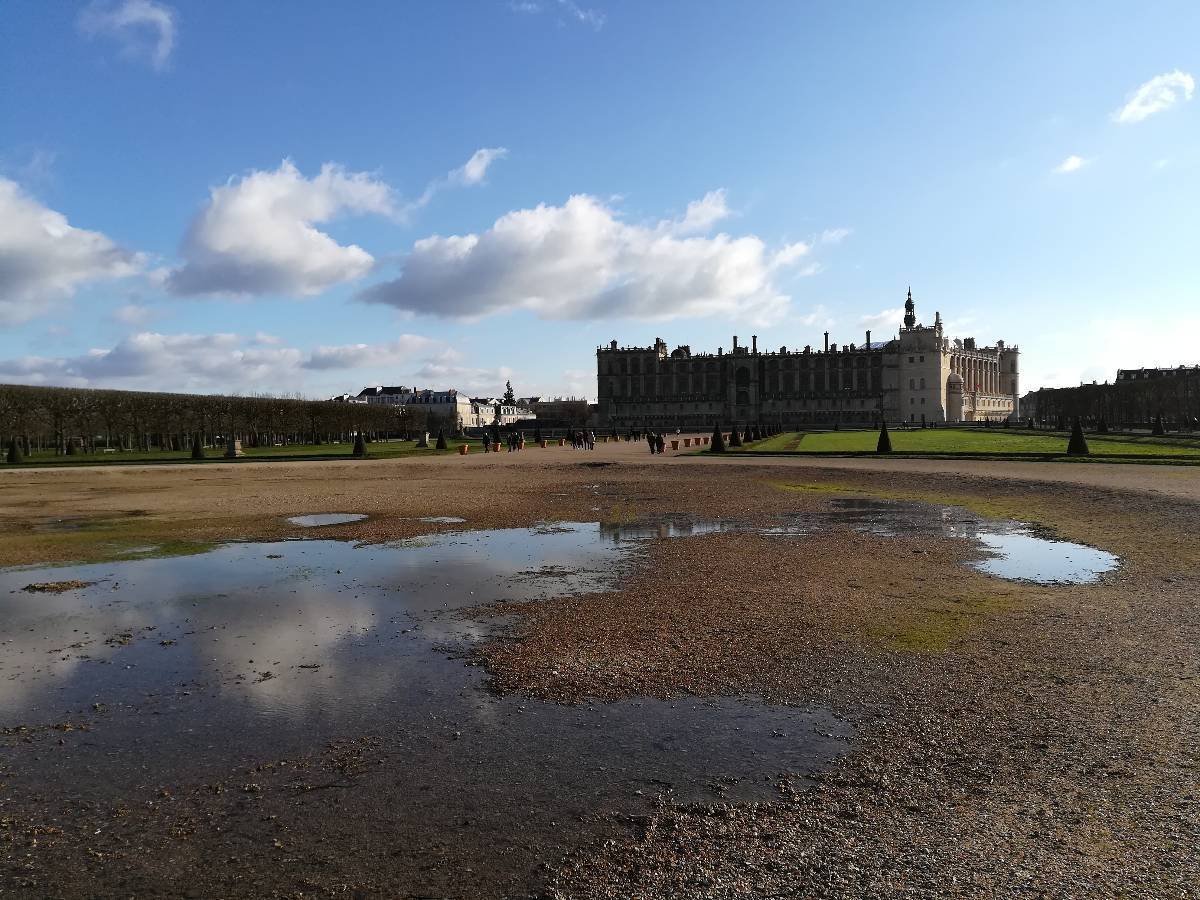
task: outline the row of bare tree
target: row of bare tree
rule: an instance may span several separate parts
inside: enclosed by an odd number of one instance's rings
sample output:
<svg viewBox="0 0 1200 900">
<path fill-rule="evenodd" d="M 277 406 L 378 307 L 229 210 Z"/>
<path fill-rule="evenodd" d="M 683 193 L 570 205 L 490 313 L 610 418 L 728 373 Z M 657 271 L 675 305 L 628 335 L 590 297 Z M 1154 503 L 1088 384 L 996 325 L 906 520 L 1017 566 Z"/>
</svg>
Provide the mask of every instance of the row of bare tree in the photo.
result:
<svg viewBox="0 0 1200 900">
<path fill-rule="evenodd" d="M 1121 381 L 1114 383 L 1081 385 L 1077 387 L 1037 390 L 1022 398 L 1022 414 L 1040 422 L 1071 421 L 1077 416 L 1086 423 L 1104 421 L 1109 427 L 1147 427 L 1161 416 L 1165 425 L 1173 429 L 1192 429 L 1200 418 L 1200 369 L 1183 369 L 1177 373 L 1151 378 Z"/>
<path fill-rule="evenodd" d="M 267 396 L 236 396 L 159 393 L 0 384 L 0 438 L 7 447 L 14 438 L 26 453 L 51 451 L 57 454 L 111 450 L 180 450 L 197 440 L 206 445 L 222 445 L 232 436 L 248 447 L 314 444 L 351 440 L 361 431 L 368 440 L 412 437 L 425 430 L 448 426 L 418 407 L 347 403 Z"/>
</svg>

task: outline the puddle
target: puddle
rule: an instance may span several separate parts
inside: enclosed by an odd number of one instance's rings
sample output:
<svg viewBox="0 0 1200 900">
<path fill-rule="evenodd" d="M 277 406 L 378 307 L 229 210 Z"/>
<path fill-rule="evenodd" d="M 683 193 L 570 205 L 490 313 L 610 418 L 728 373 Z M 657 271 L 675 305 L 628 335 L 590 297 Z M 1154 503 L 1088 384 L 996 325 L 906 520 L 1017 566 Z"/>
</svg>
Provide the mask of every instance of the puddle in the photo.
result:
<svg viewBox="0 0 1200 900">
<path fill-rule="evenodd" d="M 776 801 L 780 776 L 810 774 L 847 749 L 848 729 L 823 710 L 771 706 L 749 697 L 669 702 L 642 699 L 571 707 L 488 692 L 484 670 L 466 664 L 465 649 L 496 632 L 497 623 L 463 617 L 462 609 L 501 600 L 537 600 L 611 588 L 641 553 L 635 542 L 612 540 L 598 524 L 555 523 L 553 527 L 440 534 L 386 546 L 324 540 L 226 544 L 204 555 L 0 572 L 0 727 L 76 722 L 88 728 L 39 738 L 0 737 L 0 746 L 14 764 L 4 767 L 8 812 L 33 818 L 64 809 L 138 808 L 218 779 L 248 781 L 243 767 L 320 751 L 332 742 L 376 735 L 370 767 L 338 787 L 337 800 L 362 817 L 360 828 L 396 834 L 412 858 L 440 858 L 483 882 L 473 895 L 506 878 L 525 896 L 535 863 L 613 826 L 604 814 L 645 814 L 663 791 L 679 801 Z M 134 818 L 109 821 L 91 842 L 143 843 Z M 70 581 L 93 583 L 68 592 L 31 595 L 20 590 L 29 583 Z M 319 794 L 309 815 L 322 815 L 331 795 Z"/>
<path fill-rule="evenodd" d="M 317 527 L 349 523 L 363 520 L 368 517 L 364 514 L 342 513 L 327 513 L 323 514 L 317 514 L 294 516 L 287 519 L 289 523 L 303 527 Z"/>
<path fill-rule="evenodd" d="M 417 519 L 422 523 L 435 524 L 461 524 L 466 522 L 465 518 L 450 516 L 430 516 Z"/>
<path fill-rule="evenodd" d="M 1022 522 L 982 518 L 962 507 L 899 501 L 848 498 L 832 500 L 829 511 L 797 514 L 789 522 L 798 527 L 842 524 L 864 533 L 886 537 L 900 535 L 946 537 L 974 542 L 987 558 L 968 562 L 972 567 L 995 577 L 1046 584 L 1089 584 L 1119 567 L 1120 561 L 1117 556 L 1095 548 L 1052 538 L 1043 530 Z"/>
<path fill-rule="evenodd" d="M 795 513 L 785 517 L 784 524 L 763 528 L 732 520 L 667 517 L 630 524 L 602 523 L 601 534 L 612 542 L 693 536 L 722 532 L 752 532 L 784 536 L 803 536 L 836 527 L 848 527 L 865 534 L 882 537 L 917 536 L 946 537 L 971 541 L 985 558 L 967 563 L 975 569 L 1000 578 L 1046 584 L 1090 584 L 1120 567 L 1119 557 L 1099 549 L 1055 539 L 1028 524 L 1010 520 L 983 519 L 961 507 L 894 501 L 849 498 L 831 500 L 828 509 Z"/>
</svg>

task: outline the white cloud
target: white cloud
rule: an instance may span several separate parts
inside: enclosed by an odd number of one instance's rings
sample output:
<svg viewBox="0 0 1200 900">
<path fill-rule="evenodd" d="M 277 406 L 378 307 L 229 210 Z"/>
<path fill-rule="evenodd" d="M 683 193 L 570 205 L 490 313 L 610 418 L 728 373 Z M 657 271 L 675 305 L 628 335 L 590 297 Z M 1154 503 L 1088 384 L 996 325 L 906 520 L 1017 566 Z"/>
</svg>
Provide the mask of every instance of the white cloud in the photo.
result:
<svg viewBox="0 0 1200 900">
<path fill-rule="evenodd" d="M 827 244 L 836 244 L 840 243 L 852 233 L 851 229 L 843 227 L 828 229 L 822 232 L 820 238 L 821 242 Z"/>
<path fill-rule="evenodd" d="M 176 30 L 176 13 L 173 8 L 153 0 L 124 0 L 116 5 L 96 0 L 81 11 L 77 20 L 77 27 L 90 38 L 99 35 L 113 37 L 121 42 L 123 55 L 130 58 L 147 60 L 157 71 L 166 67 L 175 44 Z"/>
<path fill-rule="evenodd" d="M 373 367 L 396 367 L 412 363 L 416 357 L 427 356 L 441 346 L 437 341 L 420 336 L 406 334 L 394 341 L 382 344 L 358 344 L 318 347 L 302 365 L 308 369 L 343 369 Z"/>
<path fill-rule="evenodd" d="M 571 18 L 598 30 L 604 25 L 606 18 L 603 12 L 595 9 L 581 7 L 573 0 L 558 0 L 559 7 Z"/>
<path fill-rule="evenodd" d="M 493 162 L 508 155 L 508 149 L 501 147 L 494 148 L 482 148 L 476 151 L 463 166 L 452 171 L 448 177 L 449 182 L 469 186 L 478 185 L 484 181 L 488 169 Z"/>
<path fill-rule="evenodd" d="M 328 386 L 339 392 L 355 385 L 343 383 L 348 373 L 358 371 L 367 379 L 394 381 L 402 376 L 410 380 L 442 365 L 446 375 L 456 374 L 444 361 L 457 356 L 440 341 L 408 333 L 385 343 L 318 347 L 310 352 L 284 345 L 278 337 L 260 332 L 249 338 L 230 333 L 173 335 L 144 331 L 126 337 L 110 348 L 96 349 L 71 357 L 28 356 L 0 361 L 0 381 L 21 383 L 184 391 L 237 391 L 260 390 L 293 393 L 310 385 L 311 374 L 334 376 Z"/>
<path fill-rule="evenodd" d="M 1071 155 L 1066 158 L 1052 171 L 1056 174 L 1068 174 L 1078 171 L 1091 161 L 1087 160 L 1077 155 Z"/>
<path fill-rule="evenodd" d="M 0 177 L 0 324 L 9 325 L 17 324 L 47 313 L 86 283 L 135 275 L 145 266 L 143 257 L 120 247 L 102 233 L 72 227 L 62 214 L 43 206 L 28 195 L 13 181 Z"/>
<path fill-rule="evenodd" d="M 520 310 L 553 319 L 633 317 L 649 319 L 723 314 L 763 321 L 778 320 L 790 303 L 772 282 L 776 273 L 808 252 L 807 245 L 787 245 L 772 255 L 757 236 L 681 237 L 673 232 L 679 222 L 640 225 L 623 222 L 615 211 L 591 195 L 575 195 L 561 206 L 541 205 L 507 213 L 481 234 L 434 236 L 417 241 L 406 259 L 401 277 L 364 290 L 358 297 L 365 301 L 436 316 L 469 318 Z"/>
<path fill-rule="evenodd" d="M 670 232 L 679 235 L 706 233 L 718 222 L 728 217 L 731 213 L 726 202 L 726 193 L 723 188 L 707 193 L 702 199 L 689 202 L 683 219 L 670 224 Z"/>
<path fill-rule="evenodd" d="M 275 171 L 254 171 L 212 189 L 208 202 L 191 223 L 181 248 L 185 264 L 164 276 L 167 289 L 178 295 L 212 294 L 246 296 L 276 293 L 304 296 L 318 294 L 335 285 L 360 279 L 375 267 L 375 257 L 358 245 L 341 245 L 317 226 L 347 215 L 377 214 L 401 221 L 426 206 L 439 191 L 448 186 L 474 186 L 482 183 L 491 164 L 508 153 L 505 147 L 478 149 L 464 165 L 431 183 L 417 199 L 401 203 L 390 186 L 369 173 L 351 173 L 335 163 L 326 163 L 314 178 L 305 178 L 290 160 L 285 159 Z"/>
<path fill-rule="evenodd" d="M 1181 100 L 1187 101 L 1192 98 L 1195 86 L 1193 76 L 1178 69 L 1168 73 L 1157 75 L 1141 85 L 1129 95 L 1126 104 L 1112 115 L 1113 120 L 1120 124 L 1130 124 L 1140 122 L 1152 115 L 1169 109 Z"/>
<path fill-rule="evenodd" d="M 563 16 L 559 20 L 560 25 L 568 21 L 578 22 L 598 30 L 602 28 L 606 20 L 605 14 L 597 9 L 581 7 L 575 0 L 548 0 L 541 2 L 534 0 L 511 0 L 508 5 L 513 12 L 528 15 L 558 12 Z"/>
<path fill-rule="evenodd" d="M 891 330 L 899 327 L 903 319 L 904 312 L 903 307 L 881 310 L 876 313 L 863 315 L 858 318 L 857 322 L 860 328 L 873 330 Z"/>
<path fill-rule="evenodd" d="M 186 263 L 170 275 L 166 284 L 173 293 L 185 295 L 204 294 L 248 295 L 274 293 L 311 296 L 337 284 L 358 279 L 373 269 L 374 257 L 357 245 L 342 245 L 315 227 L 345 214 L 393 215 L 396 209 L 392 188 L 367 173 L 348 173 L 340 166 L 327 162 L 311 180 L 304 177 L 290 160 L 284 160 L 276 171 L 256 171 L 212 189 L 209 201 L 189 226 L 182 250 Z"/>
<path fill-rule="evenodd" d="M 118 307 L 111 316 L 119 323 L 136 326 L 145 324 L 156 316 L 157 312 L 151 307 L 135 303 L 128 303 Z"/>
</svg>

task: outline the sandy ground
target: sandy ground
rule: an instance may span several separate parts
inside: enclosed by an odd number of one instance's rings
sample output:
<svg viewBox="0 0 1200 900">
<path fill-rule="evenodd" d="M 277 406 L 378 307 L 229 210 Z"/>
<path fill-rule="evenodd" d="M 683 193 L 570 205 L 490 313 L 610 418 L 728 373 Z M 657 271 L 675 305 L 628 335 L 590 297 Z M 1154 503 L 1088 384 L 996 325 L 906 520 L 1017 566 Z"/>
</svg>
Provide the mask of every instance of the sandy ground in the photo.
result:
<svg viewBox="0 0 1200 900">
<path fill-rule="evenodd" d="M 1012 516 L 1121 555 L 1121 571 L 1096 585 L 1052 586 L 1000 581 L 962 568 L 963 544 L 906 535 L 881 540 L 836 527 L 789 553 L 767 536 L 729 533 L 658 542 L 618 591 L 521 607 L 515 636 L 481 650 L 496 689 L 571 703 L 593 698 L 751 695 L 786 704 L 824 703 L 857 729 L 852 753 L 805 790 L 787 792 L 777 804 L 682 807 L 665 804 L 637 827 L 582 841 L 566 858 L 545 859 L 544 893 L 560 897 L 775 896 L 1200 896 L 1200 649 L 1200 540 L 1200 470 L 1187 467 L 966 461 L 651 457 L 644 444 L 622 443 L 582 453 L 560 448 L 429 460 L 252 464 L 0 472 L 0 564 L 117 557 L 133 545 L 305 536 L 283 517 L 312 512 L 364 512 L 371 518 L 321 534 L 371 541 L 425 533 L 424 515 L 462 516 L 468 528 L 528 525 L 540 521 L 640 521 L 672 513 L 770 523 L 782 514 L 823 509 L 833 496 L 872 497 L 961 505 L 985 516 Z M 280 896 L 331 894 L 402 895 L 413 886 L 389 882 L 386 865 L 310 870 L 280 862 L 273 880 L 237 889 L 213 879 L 199 895 L 262 893 L 266 882 Z M 8 828 L 8 860 L 19 857 L 29 836 Z"/>
</svg>

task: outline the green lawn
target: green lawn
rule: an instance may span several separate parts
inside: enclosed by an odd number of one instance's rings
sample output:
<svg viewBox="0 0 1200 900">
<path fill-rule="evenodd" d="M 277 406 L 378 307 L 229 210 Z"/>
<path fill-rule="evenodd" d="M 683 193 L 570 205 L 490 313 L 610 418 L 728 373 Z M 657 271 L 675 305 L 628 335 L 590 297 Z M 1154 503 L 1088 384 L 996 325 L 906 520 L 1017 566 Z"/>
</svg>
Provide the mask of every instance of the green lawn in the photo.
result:
<svg viewBox="0 0 1200 900">
<path fill-rule="evenodd" d="M 92 454 L 56 455 L 52 453 L 35 453 L 25 457 L 24 466 L 63 465 L 108 465 L 138 463 L 172 463 L 231 462 L 223 458 L 224 448 L 207 448 L 205 461 L 192 461 L 189 450 L 173 451 L 121 451 L 109 453 L 99 452 Z M 353 442 L 314 445 L 300 444 L 254 448 L 244 447 L 244 455 L 239 461 L 325 459 L 341 457 L 352 458 Z M 366 448 L 370 457 L 382 459 L 457 453 L 460 443 L 471 444 L 471 452 L 483 452 L 480 440 L 463 441 L 447 438 L 448 450 L 440 451 L 433 448 L 418 449 L 413 441 L 390 441 L 369 443 Z M 10 467 L 0 454 L 0 468 Z"/>
<path fill-rule="evenodd" d="M 928 454 L 1065 454 L 1068 437 L 1065 433 L 1032 432 L 1022 429 L 996 430 L 962 428 L 958 429 L 938 429 L 892 430 L 890 434 L 894 452 Z M 786 432 L 741 448 L 747 452 L 846 453 L 875 452 L 878 431 Z M 1089 448 L 1093 456 L 1116 455 L 1200 457 L 1200 440 L 1188 438 L 1123 437 L 1087 435 Z"/>
</svg>

